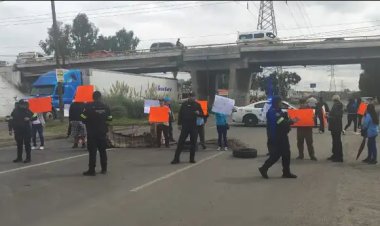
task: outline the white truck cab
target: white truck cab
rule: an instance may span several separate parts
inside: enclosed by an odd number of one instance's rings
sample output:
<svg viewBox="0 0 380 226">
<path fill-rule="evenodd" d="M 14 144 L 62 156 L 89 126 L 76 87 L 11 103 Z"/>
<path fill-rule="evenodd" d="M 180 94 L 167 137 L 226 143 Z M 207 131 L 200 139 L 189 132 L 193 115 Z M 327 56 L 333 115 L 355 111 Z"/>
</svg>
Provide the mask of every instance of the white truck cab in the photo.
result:
<svg viewBox="0 0 380 226">
<path fill-rule="evenodd" d="M 275 43 L 279 41 L 279 39 L 273 32 L 267 31 L 256 31 L 252 32 L 240 32 L 238 33 L 237 44 L 241 44 L 245 45 L 253 43 L 271 43 L 269 44 Z"/>
</svg>

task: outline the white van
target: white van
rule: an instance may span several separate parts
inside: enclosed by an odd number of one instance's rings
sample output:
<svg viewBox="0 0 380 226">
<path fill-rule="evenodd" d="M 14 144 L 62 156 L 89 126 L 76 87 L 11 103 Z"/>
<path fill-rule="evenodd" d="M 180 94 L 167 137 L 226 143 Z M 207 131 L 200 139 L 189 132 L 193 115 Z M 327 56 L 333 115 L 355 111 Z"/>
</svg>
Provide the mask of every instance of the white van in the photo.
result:
<svg viewBox="0 0 380 226">
<path fill-rule="evenodd" d="M 273 32 L 267 31 L 256 31 L 252 32 L 239 32 L 238 35 L 237 44 L 242 44 L 246 45 L 252 43 L 271 43 L 269 44 L 275 43 L 279 41 L 279 39 Z"/>
<path fill-rule="evenodd" d="M 16 63 L 23 63 L 37 61 L 37 62 L 42 61 L 50 60 L 54 57 L 45 56 L 44 54 L 37 52 L 22 52 L 24 53 L 19 53 L 16 60 Z"/>
</svg>

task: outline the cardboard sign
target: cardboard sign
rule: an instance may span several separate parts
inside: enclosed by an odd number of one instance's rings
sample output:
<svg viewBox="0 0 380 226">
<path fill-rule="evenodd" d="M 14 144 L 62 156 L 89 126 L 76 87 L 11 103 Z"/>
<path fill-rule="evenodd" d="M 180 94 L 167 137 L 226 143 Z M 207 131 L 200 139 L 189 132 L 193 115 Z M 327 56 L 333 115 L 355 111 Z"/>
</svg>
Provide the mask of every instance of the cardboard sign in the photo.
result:
<svg viewBox="0 0 380 226">
<path fill-rule="evenodd" d="M 150 107 L 149 122 L 152 123 L 162 123 L 169 122 L 169 108 L 167 107 Z"/>
<path fill-rule="evenodd" d="M 92 85 L 85 85 L 83 86 L 78 86 L 76 92 L 74 100 L 74 102 L 93 102 L 93 98 L 94 86 Z"/>
<path fill-rule="evenodd" d="M 231 115 L 235 104 L 235 100 L 228 98 L 216 95 L 215 94 L 215 98 L 214 103 L 212 109 L 213 112 L 227 115 Z"/>
<path fill-rule="evenodd" d="M 160 106 L 159 100 L 144 100 L 144 112 L 145 114 L 149 114 L 150 112 L 150 107 L 156 107 Z"/>
<path fill-rule="evenodd" d="M 361 103 L 359 106 L 357 113 L 357 114 L 362 115 L 364 115 L 366 111 L 368 104 L 364 103 Z"/>
<path fill-rule="evenodd" d="M 314 122 L 314 114 L 313 109 L 288 109 L 288 114 L 289 118 L 293 119 L 298 118 L 301 120 L 291 126 L 296 127 L 314 127 L 315 123 Z"/>
<path fill-rule="evenodd" d="M 70 104 L 64 104 L 64 117 L 69 117 L 69 114 Z"/>
<path fill-rule="evenodd" d="M 203 112 L 203 113 L 206 117 L 208 114 L 208 102 L 206 101 L 201 100 L 197 100 L 197 102 L 201 105 Z"/>
<path fill-rule="evenodd" d="M 51 112 L 52 110 L 52 101 L 51 97 L 41 97 L 39 98 L 32 98 L 28 100 L 29 104 L 29 109 L 34 113 L 40 113 Z"/>
</svg>

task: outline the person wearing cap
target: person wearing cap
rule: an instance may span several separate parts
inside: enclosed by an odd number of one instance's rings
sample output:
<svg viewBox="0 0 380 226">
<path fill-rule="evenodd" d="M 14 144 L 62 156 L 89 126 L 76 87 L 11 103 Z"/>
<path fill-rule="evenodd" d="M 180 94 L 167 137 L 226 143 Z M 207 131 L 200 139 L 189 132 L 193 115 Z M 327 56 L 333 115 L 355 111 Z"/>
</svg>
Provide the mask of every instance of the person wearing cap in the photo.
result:
<svg viewBox="0 0 380 226">
<path fill-rule="evenodd" d="M 175 142 L 173 135 L 173 127 L 172 125 L 174 121 L 174 114 L 171 107 L 171 99 L 169 97 L 165 97 L 164 99 L 165 105 L 169 107 L 170 111 L 169 118 L 169 127 L 168 129 L 169 141 L 174 142 Z"/>
<path fill-rule="evenodd" d="M 156 128 L 157 134 L 157 143 L 159 149 L 161 146 L 161 141 L 162 133 L 164 134 L 165 144 L 166 147 L 169 148 L 169 122 L 166 122 L 162 123 L 157 123 L 157 130 Z M 169 109 L 169 119 L 170 117 L 171 111 L 169 107 L 166 105 L 164 105 L 164 99 L 159 99 L 160 107 L 165 107 Z"/>
<path fill-rule="evenodd" d="M 95 176 L 96 158 L 97 151 L 99 151 L 101 166 L 101 173 L 106 175 L 107 171 L 107 155 L 106 151 L 107 143 L 107 138 L 108 126 L 107 122 L 112 121 L 112 116 L 110 110 L 108 106 L 101 102 L 101 94 L 98 90 L 93 93 L 93 98 L 94 102 L 86 104 L 83 113 L 80 115 L 82 119 L 86 126 L 87 132 L 87 139 L 89 155 L 89 169 L 82 174 L 88 176 Z"/>
<path fill-rule="evenodd" d="M 335 162 L 343 162 L 343 156 L 342 145 L 341 136 L 343 129 L 342 116 L 343 118 L 343 104 L 341 103 L 339 95 L 333 95 L 332 99 L 334 103 L 332 108 L 328 115 L 329 121 L 328 129 L 331 131 L 332 141 L 332 155 L 327 159 Z"/>
<path fill-rule="evenodd" d="M 24 144 L 25 148 L 26 158 L 23 163 L 27 163 L 31 162 L 31 121 L 35 120 L 36 117 L 33 114 L 29 109 L 29 103 L 23 100 L 20 100 L 13 110 L 9 119 L 9 134 L 12 135 L 12 130 L 13 128 L 15 138 L 17 145 L 17 158 L 13 162 L 15 163 L 22 162 L 23 146 Z"/>
<path fill-rule="evenodd" d="M 190 134 L 191 149 L 190 147 L 190 163 L 195 163 L 195 154 L 197 138 L 197 117 L 203 117 L 204 115 L 203 111 L 200 104 L 195 101 L 195 97 L 194 93 L 190 93 L 188 100 L 184 102 L 181 106 L 178 117 L 178 127 L 181 132 L 179 138 L 177 147 L 174 158 L 171 164 L 178 164 L 180 161 L 180 155 L 182 151 L 185 141 Z"/>
<path fill-rule="evenodd" d="M 267 119 L 267 127 L 268 141 L 270 149 L 270 153 L 269 157 L 266 161 L 263 166 L 258 169 L 263 178 L 268 179 L 267 171 L 272 165 L 278 161 L 281 156 L 282 160 L 283 172 L 282 178 L 297 178 L 297 176 L 291 173 L 290 168 L 290 147 L 288 135 L 291 129 L 290 126 L 300 120 L 297 118 L 293 120 L 288 117 L 287 113 L 283 112 L 280 107 L 283 100 L 278 96 L 274 96 L 272 99 L 272 104 L 266 115 Z"/>
</svg>

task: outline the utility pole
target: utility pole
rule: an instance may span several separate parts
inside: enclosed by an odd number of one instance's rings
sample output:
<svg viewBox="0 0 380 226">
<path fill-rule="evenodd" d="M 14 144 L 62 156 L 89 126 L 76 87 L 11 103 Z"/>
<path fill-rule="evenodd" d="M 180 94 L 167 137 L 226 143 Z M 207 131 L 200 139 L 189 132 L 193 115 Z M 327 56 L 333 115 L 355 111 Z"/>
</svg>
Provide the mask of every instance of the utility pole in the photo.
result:
<svg viewBox="0 0 380 226">
<path fill-rule="evenodd" d="M 336 93 L 336 87 L 335 78 L 335 74 L 334 65 L 331 65 L 329 69 L 330 73 L 330 84 L 329 91 L 330 93 L 333 89 L 334 93 Z"/>
<path fill-rule="evenodd" d="M 53 37 L 55 50 L 56 66 L 57 69 L 61 68 L 60 62 L 59 59 L 59 54 L 60 50 L 59 49 L 58 30 L 56 18 L 55 5 L 54 0 L 51 0 L 52 17 L 53 21 Z M 61 122 L 63 122 L 64 116 L 63 94 L 63 86 L 62 81 L 58 81 L 57 91 L 59 98 L 59 118 Z"/>
</svg>

